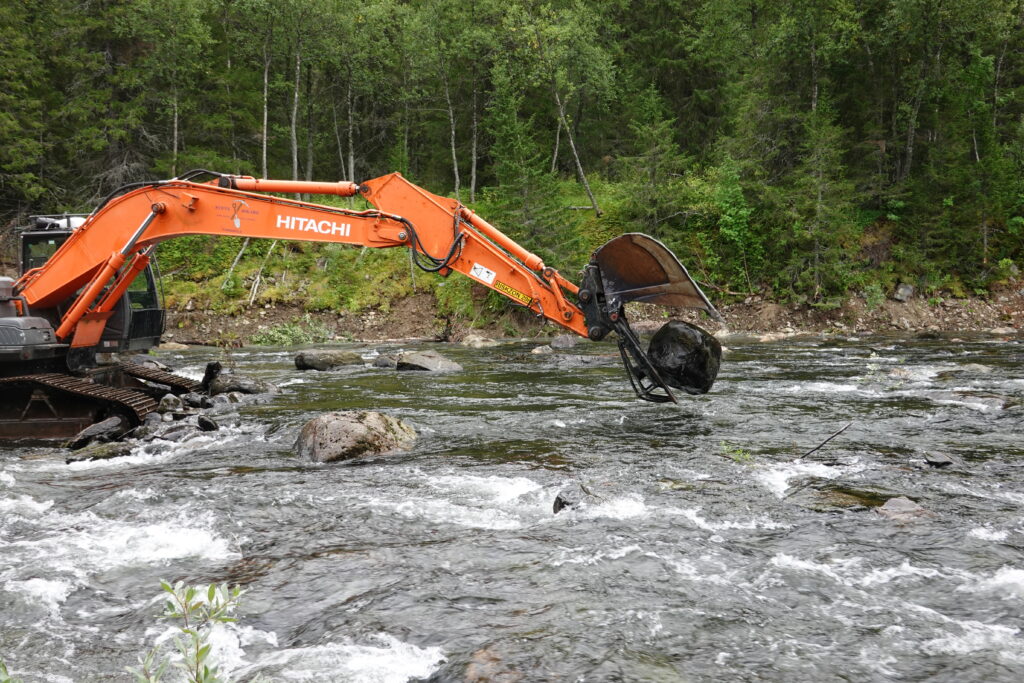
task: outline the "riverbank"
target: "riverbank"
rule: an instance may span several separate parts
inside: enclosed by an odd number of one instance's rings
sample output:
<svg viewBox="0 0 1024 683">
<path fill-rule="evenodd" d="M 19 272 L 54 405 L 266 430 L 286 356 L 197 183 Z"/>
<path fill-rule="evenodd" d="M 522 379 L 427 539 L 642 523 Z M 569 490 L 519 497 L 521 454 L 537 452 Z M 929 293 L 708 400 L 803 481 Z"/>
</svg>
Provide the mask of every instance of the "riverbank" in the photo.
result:
<svg viewBox="0 0 1024 683">
<path fill-rule="evenodd" d="M 492 337 L 544 337 L 561 331 L 520 309 L 512 308 L 489 322 L 440 315 L 432 294 L 422 293 L 393 301 L 387 311 L 373 309 L 362 312 L 307 312 L 296 306 L 270 305 L 248 309 L 234 316 L 202 310 L 169 310 L 165 342 L 240 346 L 270 336 L 294 337 L 296 342 L 341 340 L 364 341 L 423 338 L 459 341 L 472 333 Z M 1024 282 L 1016 281 L 985 298 L 915 297 L 904 302 L 888 299 L 870 304 L 862 298 L 852 297 L 840 307 L 828 310 L 805 306 L 786 306 L 757 297 L 720 307 L 724 322 L 715 322 L 702 313 L 641 305 L 631 310 L 630 320 L 637 326 L 651 325 L 669 317 L 692 321 L 716 333 L 772 334 L 779 333 L 935 333 L 978 332 L 1011 335 L 1024 331 Z"/>
</svg>

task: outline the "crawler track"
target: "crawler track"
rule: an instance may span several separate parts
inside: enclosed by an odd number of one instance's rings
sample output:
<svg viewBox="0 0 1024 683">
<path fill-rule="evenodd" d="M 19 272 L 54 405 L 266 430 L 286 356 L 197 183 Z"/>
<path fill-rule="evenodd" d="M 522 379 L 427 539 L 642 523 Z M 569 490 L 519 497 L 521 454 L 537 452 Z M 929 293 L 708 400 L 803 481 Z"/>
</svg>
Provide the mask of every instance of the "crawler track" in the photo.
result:
<svg viewBox="0 0 1024 683">
<path fill-rule="evenodd" d="M 85 379 L 57 373 L 43 373 L 0 379 L 0 387 L 14 385 L 44 390 L 55 390 L 62 393 L 82 397 L 105 405 L 128 416 L 138 423 L 149 413 L 155 411 L 158 405 L 156 401 L 142 393 L 128 389 L 116 388 L 92 382 Z"/>
<path fill-rule="evenodd" d="M 118 368 L 124 373 L 133 377 L 169 386 L 174 394 L 191 392 L 199 390 L 201 386 L 200 382 L 168 372 L 131 363 L 121 363 Z"/>
</svg>

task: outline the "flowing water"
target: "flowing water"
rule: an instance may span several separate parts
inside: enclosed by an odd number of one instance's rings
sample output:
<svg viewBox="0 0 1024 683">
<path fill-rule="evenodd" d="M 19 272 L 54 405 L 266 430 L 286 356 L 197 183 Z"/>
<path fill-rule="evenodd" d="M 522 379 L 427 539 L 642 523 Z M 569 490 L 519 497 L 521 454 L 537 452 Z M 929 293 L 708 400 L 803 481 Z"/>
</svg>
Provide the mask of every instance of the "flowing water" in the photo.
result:
<svg viewBox="0 0 1024 683">
<path fill-rule="evenodd" d="M 919 341 L 876 337 L 861 339 L 796 339 L 772 344 L 734 340 L 712 393 L 669 406 L 635 401 L 609 344 L 577 347 L 586 358 L 530 355 L 528 342 L 481 350 L 440 348 L 466 370 L 447 376 L 356 367 L 323 373 L 295 371 L 292 349 L 244 349 L 223 360 L 238 371 L 272 380 L 282 393 L 215 414 L 223 429 L 181 443 L 149 442 L 123 459 L 66 465 L 63 450 L 38 447 L 0 450 L 0 650 L 13 674 L 27 681 L 128 680 L 123 670 L 169 629 L 160 619 L 159 580 L 240 584 L 245 588 L 238 621 L 215 632 L 216 655 L 235 680 L 306 681 L 517 681 L 856 680 L 1015 681 L 1024 679 L 1024 348 L 1020 340 Z M 291 449 L 301 424 L 321 412 L 354 408 L 377 409 L 411 422 L 420 434 L 412 452 L 346 464 L 312 465 L 296 460 Z M 916 500 L 930 514 L 903 523 L 878 514 L 876 506 L 900 494 Z M 197 377 L 216 350 L 163 354 L 178 371 Z M 579 507 L 552 514 L 557 492 L 581 483 L 586 491 Z M 956 462 L 945 470 L 927 467 L 925 455 L 946 454 Z M 850 422 L 849 428 L 806 459 L 799 457 Z"/>
</svg>

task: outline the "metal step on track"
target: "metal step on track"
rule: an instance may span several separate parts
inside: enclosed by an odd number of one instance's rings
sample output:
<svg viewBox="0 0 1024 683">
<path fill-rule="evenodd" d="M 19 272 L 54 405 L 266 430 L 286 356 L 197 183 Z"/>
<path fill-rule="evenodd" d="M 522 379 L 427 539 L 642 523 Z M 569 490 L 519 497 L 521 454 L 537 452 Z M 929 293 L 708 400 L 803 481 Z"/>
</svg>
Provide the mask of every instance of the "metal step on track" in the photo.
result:
<svg viewBox="0 0 1024 683">
<path fill-rule="evenodd" d="M 165 371 L 147 367 L 134 363 L 121 363 L 118 367 L 122 372 L 133 377 L 164 385 L 169 386 L 175 394 L 192 392 L 200 390 L 201 386 L 200 382 Z"/>
<path fill-rule="evenodd" d="M 4 384 L 33 384 L 43 387 L 122 407 L 134 417 L 136 423 L 140 423 L 146 415 L 156 410 L 158 406 L 157 402 L 144 394 L 128 389 L 116 388 L 96 383 L 76 377 L 55 373 L 40 373 L 42 374 L 25 375 L 0 379 L 0 387 Z"/>
</svg>

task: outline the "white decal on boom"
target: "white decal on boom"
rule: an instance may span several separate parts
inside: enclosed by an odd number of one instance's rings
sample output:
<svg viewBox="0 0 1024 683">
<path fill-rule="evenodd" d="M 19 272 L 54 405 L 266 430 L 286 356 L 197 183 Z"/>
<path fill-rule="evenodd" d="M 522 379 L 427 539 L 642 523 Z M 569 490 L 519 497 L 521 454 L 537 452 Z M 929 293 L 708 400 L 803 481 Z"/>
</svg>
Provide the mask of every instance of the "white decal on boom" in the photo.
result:
<svg viewBox="0 0 1024 683">
<path fill-rule="evenodd" d="M 283 229 L 305 232 L 316 232 L 320 234 L 347 237 L 351 236 L 351 224 L 345 223 L 336 223 L 326 220 L 319 220 L 297 216 L 278 215 L 276 227 Z"/>
</svg>

